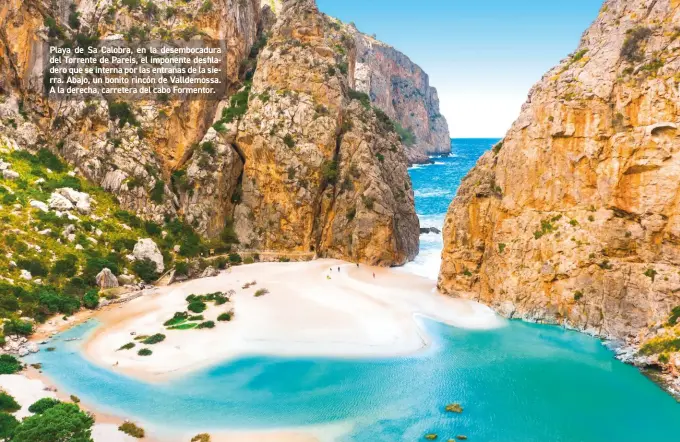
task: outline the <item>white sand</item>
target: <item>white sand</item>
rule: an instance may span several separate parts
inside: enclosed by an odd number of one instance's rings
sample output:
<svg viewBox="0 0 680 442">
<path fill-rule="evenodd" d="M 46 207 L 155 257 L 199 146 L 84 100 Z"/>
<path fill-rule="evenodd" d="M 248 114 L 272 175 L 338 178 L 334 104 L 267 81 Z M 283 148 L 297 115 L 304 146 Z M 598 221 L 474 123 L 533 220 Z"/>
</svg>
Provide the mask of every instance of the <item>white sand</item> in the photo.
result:
<svg viewBox="0 0 680 442">
<path fill-rule="evenodd" d="M 450 298 L 437 293 L 431 280 L 386 269 L 378 269 L 331 260 L 297 263 L 263 263 L 237 267 L 218 276 L 196 280 L 164 288 L 157 293 L 115 307 L 98 316 L 107 325 L 99 329 L 85 345 L 86 355 L 94 361 L 117 371 L 150 380 L 159 380 L 231 358 L 250 354 L 365 357 L 401 355 L 416 352 L 428 345 L 428 338 L 414 317 L 422 315 L 456 326 L 470 328 L 489 328 L 501 326 L 505 323 L 489 309 L 474 302 Z M 203 313 L 206 320 L 213 320 L 221 313 L 233 308 L 236 318 L 230 322 L 216 322 L 215 329 L 189 330 L 167 330 L 162 324 L 176 313 L 187 309 L 186 295 L 236 290 L 230 303 L 218 307 L 209 302 L 209 309 Z M 137 335 L 166 334 L 165 342 L 149 346 L 154 354 L 146 357 L 136 355 L 141 343 L 131 350 L 116 351 L 123 345 L 134 340 L 133 332 Z M 267 288 L 271 293 L 257 298 L 252 295 L 259 288 Z M 243 284 L 256 279 L 257 284 L 249 289 L 241 289 Z"/>
<path fill-rule="evenodd" d="M 23 407 L 13 415 L 20 420 L 33 414 L 28 411 L 28 407 L 38 400 L 47 397 L 64 400 L 64 398 L 59 398 L 56 393 L 47 390 L 46 384 L 41 379 L 30 379 L 23 374 L 16 374 L 12 375 L 0 375 L 0 390 L 4 391 L 12 396 Z M 97 415 L 97 420 L 93 426 L 92 431 L 93 440 L 96 442 L 135 442 L 140 440 L 127 435 L 117 430 L 118 424 L 107 422 L 107 419 L 101 419 Z"/>
</svg>

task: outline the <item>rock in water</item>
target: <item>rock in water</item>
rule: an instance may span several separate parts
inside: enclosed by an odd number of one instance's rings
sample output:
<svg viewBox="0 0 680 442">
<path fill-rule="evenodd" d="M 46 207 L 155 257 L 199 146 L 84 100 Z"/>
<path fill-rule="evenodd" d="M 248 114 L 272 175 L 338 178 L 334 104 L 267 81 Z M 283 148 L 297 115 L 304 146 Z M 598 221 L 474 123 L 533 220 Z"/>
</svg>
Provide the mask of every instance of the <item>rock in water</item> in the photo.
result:
<svg viewBox="0 0 680 442">
<path fill-rule="evenodd" d="M 680 274 L 680 163 L 678 159 L 680 109 L 677 83 L 680 67 L 678 29 L 680 10 L 676 0 L 609 0 L 590 29 L 583 36 L 579 48 L 543 77 L 532 89 L 520 115 L 502 142 L 485 154 L 465 178 L 449 210 L 444 229 L 444 248 L 438 286 L 444 292 L 476 299 L 514 317 L 553 323 L 562 323 L 600 335 L 618 338 L 646 333 L 647 325 L 666 323 L 670 309 L 680 304 Z"/>
<path fill-rule="evenodd" d="M 156 269 L 157 273 L 162 273 L 164 270 L 164 266 L 163 257 L 156 243 L 151 238 L 146 238 L 144 239 L 140 239 L 135 245 L 133 251 L 133 255 L 136 260 L 141 260 L 148 259 L 156 264 Z"/>
<path fill-rule="evenodd" d="M 97 284 L 101 289 L 105 289 L 114 288 L 119 286 L 118 280 L 114 274 L 107 268 L 103 268 L 101 272 L 96 275 L 95 280 Z"/>
</svg>

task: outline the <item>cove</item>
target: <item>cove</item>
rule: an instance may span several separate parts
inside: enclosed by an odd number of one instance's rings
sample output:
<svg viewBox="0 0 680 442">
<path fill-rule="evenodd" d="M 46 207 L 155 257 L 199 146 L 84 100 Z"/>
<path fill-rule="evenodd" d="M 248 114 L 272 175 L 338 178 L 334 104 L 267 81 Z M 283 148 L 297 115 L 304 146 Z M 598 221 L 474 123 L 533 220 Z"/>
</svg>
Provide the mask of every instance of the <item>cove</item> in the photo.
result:
<svg viewBox="0 0 680 442">
<path fill-rule="evenodd" d="M 506 327 L 482 331 L 462 330 L 424 319 L 422 325 L 433 338 L 433 346 L 411 357 L 379 359 L 286 358 L 259 356 L 227 361 L 177 380 L 156 384 L 145 383 L 117 374 L 82 357 L 79 350 L 83 340 L 68 340 L 87 337 L 99 325 L 93 319 L 56 336 L 50 344 L 55 351 L 42 351 L 30 357 L 28 362 L 42 362 L 44 373 L 61 388 L 105 412 L 136 419 L 168 433 L 175 429 L 202 431 L 280 428 L 346 422 L 353 424 L 353 429 L 341 439 L 349 441 L 421 441 L 425 433 L 437 433 L 443 441 L 462 433 L 475 441 L 568 441 L 579 442 L 673 440 L 680 418 L 680 405 L 635 369 L 616 360 L 597 339 L 559 328 L 511 321 Z M 461 415 L 444 412 L 443 405 L 458 401 L 466 408 Z"/>
</svg>

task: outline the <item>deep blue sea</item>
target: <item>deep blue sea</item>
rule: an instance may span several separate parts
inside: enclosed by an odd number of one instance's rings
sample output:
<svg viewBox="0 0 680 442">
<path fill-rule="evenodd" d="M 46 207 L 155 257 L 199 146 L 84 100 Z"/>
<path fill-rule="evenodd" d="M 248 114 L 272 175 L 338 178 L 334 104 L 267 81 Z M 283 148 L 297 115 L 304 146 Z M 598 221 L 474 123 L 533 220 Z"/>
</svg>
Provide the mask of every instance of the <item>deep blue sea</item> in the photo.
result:
<svg viewBox="0 0 680 442">
<path fill-rule="evenodd" d="M 67 341 L 68 337 L 84 337 L 98 326 L 93 320 L 57 336 L 52 344 L 57 351 L 33 354 L 30 361 L 44 363 L 44 372 L 64 389 L 105 411 L 142 420 L 144 424 L 171 436 L 174 430 L 259 429 L 345 423 L 349 430 L 340 440 L 367 442 L 422 441 L 426 433 L 436 433 L 443 442 L 463 434 L 472 442 L 578 442 L 679 441 L 680 405 L 634 368 L 618 362 L 598 340 L 559 328 L 512 322 L 505 328 L 481 331 L 459 329 L 423 319 L 423 326 L 433 338 L 434 345 L 420 354 L 407 357 L 371 360 L 255 357 L 227 361 L 184 378 L 160 384 L 150 384 L 124 377 L 88 361 L 79 354 L 80 341 Z M 495 140 L 453 140 L 453 156 L 436 159 L 435 164 L 411 169 L 422 225 L 440 227 L 448 205 L 466 171 Z M 423 241 L 423 255 L 407 269 L 428 276 L 442 243 L 437 234 Z M 446 413 L 443 407 L 450 402 L 460 402 L 465 409 L 461 415 Z"/>
</svg>

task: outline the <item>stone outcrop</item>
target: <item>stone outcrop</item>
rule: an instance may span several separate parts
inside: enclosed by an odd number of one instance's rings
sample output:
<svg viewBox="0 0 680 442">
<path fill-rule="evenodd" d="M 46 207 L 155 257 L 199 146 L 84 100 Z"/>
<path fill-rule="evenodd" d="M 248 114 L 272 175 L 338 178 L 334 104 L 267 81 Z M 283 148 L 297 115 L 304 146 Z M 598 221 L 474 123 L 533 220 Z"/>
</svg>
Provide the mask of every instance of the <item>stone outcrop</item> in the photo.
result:
<svg viewBox="0 0 680 442">
<path fill-rule="evenodd" d="M 201 0 L 190 0 L 177 5 L 157 4 L 159 10 L 130 6 L 110 7 L 112 3 L 83 0 L 73 6 L 67 1 L 13 0 L 0 6 L 0 70 L 7 74 L 1 86 L 0 118 L 12 118 L 12 124 L 2 123 L 3 141 L 34 152 L 45 146 L 77 168 L 77 172 L 115 195 L 122 208 L 159 224 L 178 217 L 209 238 L 224 238 L 243 249 L 335 257 L 383 265 L 399 265 L 416 256 L 418 225 L 406 165 L 419 146 L 404 147 L 403 134 L 411 130 L 422 143 L 438 144 L 427 133 L 430 117 L 437 113 L 435 93 L 427 83 L 427 75 L 401 55 L 392 72 L 382 72 L 409 83 L 409 94 L 426 94 L 418 103 L 402 104 L 402 95 L 372 88 L 368 100 L 356 91 L 357 37 L 351 27 L 318 12 L 314 1 L 220 0 L 203 9 Z M 196 39 L 225 41 L 227 93 L 222 101 L 140 101 L 127 103 L 133 122 L 119 120 L 106 97 L 96 97 L 86 102 L 45 100 L 41 94 L 42 76 L 35 66 L 42 54 L 36 48 L 56 29 L 67 39 L 98 34 L 100 40 L 136 39 L 129 31 L 143 29 L 150 40 L 191 32 Z M 53 210 L 87 213 L 89 203 L 70 191 L 58 189 L 48 203 Z M 72 28 L 68 18 L 72 7 L 79 15 L 80 27 Z M 399 103 L 382 111 L 373 109 L 372 103 Z M 249 110 L 233 112 L 235 100 Z M 389 99 L 375 94 L 390 93 Z M 426 161 L 424 152 L 417 161 Z"/>
<path fill-rule="evenodd" d="M 680 4 L 675 0 L 607 0 L 595 22 L 583 36 L 578 50 L 550 71 L 532 88 L 522 112 L 502 142 L 485 154 L 464 180 L 449 210 L 444 228 L 445 245 L 438 286 L 443 292 L 475 299 L 490 305 L 506 316 L 567 325 L 596 335 L 625 340 L 637 346 L 666 323 L 670 310 L 680 304 L 680 136 L 680 95 L 678 87 L 680 80 Z"/>
<path fill-rule="evenodd" d="M 405 55 L 394 48 L 372 37 L 359 32 L 353 25 L 347 26 L 355 40 L 357 55 L 354 72 L 355 84 L 356 89 L 369 95 L 373 103 L 395 121 L 401 125 L 403 129 L 412 133 L 415 139 L 405 142 L 405 151 L 411 163 L 426 163 L 430 161 L 428 156 L 447 154 L 451 152 L 451 141 L 447 121 L 439 111 L 439 99 L 436 89 L 429 84 L 429 76 Z"/>
<path fill-rule="evenodd" d="M 118 287 L 119 285 L 118 279 L 116 277 L 109 268 L 104 268 L 97 274 L 95 278 L 97 286 L 102 289 L 108 289 Z"/>
<path fill-rule="evenodd" d="M 246 247 L 261 250 L 312 253 L 381 265 L 403 264 L 418 252 L 418 220 L 415 214 L 412 191 L 406 169 L 407 163 L 400 141 L 388 117 L 375 111 L 367 101 L 353 100 L 350 96 L 352 71 L 341 66 L 354 66 L 356 49 L 351 38 L 340 23 L 321 14 L 312 0 L 292 0 L 284 3 L 267 45 L 262 50 L 253 80 L 248 111 L 239 123 L 235 146 L 244 158 L 241 201 L 235 208 L 234 223 L 239 239 Z"/>
<path fill-rule="evenodd" d="M 145 238 L 143 239 L 139 239 L 135 245 L 133 251 L 133 255 L 136 260 L 151 260 L 156 266 L 156 271 L 161 274 L 165 269 L 163 258 L 159 248 L 153 240 L 149 238 Z"/>
</svg>

